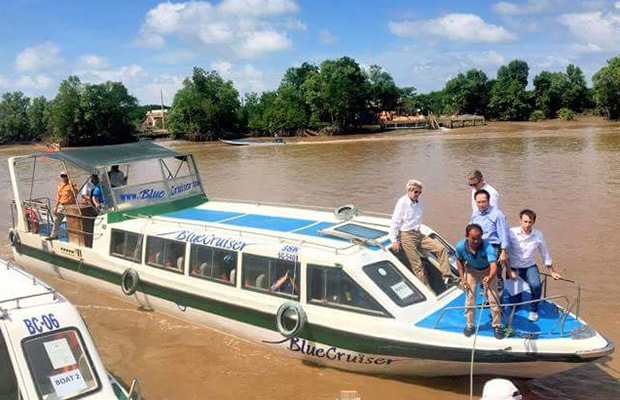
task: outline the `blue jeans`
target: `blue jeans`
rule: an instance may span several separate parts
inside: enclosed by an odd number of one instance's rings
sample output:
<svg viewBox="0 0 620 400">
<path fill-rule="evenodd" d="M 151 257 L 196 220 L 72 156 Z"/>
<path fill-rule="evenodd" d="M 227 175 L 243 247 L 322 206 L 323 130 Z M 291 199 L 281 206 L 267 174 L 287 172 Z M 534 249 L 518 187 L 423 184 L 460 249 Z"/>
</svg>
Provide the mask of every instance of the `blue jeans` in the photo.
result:
<svg viewBox="0 0 620 400">
<path fill-rule="evenodd" d="M 541 285 L 540 274 L 537 265 L 533 265 L 526 268 L 514 269 L 518 276 L 528 283 L 530 287 L 531 293 L 531 300 L 539 300 L 541 297 Z M 523 301 L 521 292 L 519 295 L 509 297 L 509 303 L 517 303 Z M 534 302 L 527 304 L 529 311 L 537 312 L 538 310 L 539 302 Z"/>
</svg>

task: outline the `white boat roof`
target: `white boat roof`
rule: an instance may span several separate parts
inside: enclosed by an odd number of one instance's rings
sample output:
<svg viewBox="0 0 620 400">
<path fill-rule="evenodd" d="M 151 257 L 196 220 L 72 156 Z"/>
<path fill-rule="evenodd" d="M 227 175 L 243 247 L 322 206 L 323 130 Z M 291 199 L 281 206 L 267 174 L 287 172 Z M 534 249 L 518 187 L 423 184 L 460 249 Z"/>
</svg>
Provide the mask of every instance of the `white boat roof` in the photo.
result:
<svg viewBox="0 0 620 400">
<path fill-rule="evenodd" d="M 181 229 L 198 230 L 206 226 L 229 231 L 231 235 L 253 233 L 266 238 L 281 239 L 286 239 L 311 243 L 340 250 L 349 249 L 359 251 L 359 246 L 353 245 L 349 237 L 330 234 L 326 231 L 345 223 L 359 225 L 369 229 L 361 233 L 362 237 L 364 233 L 374 234 L 380 231 L 379 242 L 369 242 L 377 247 L 386 247 L 390 242 L 385 238 L 389 229 L 390 220 L 384 217 L 360 215 L 349 221 L 344 221 L 337 218 L 332 211 L 312 209 L 300 206 L 247 203 L 231 201 L 215 201 L 211 200 L 198 206 L 155 216 L 151 219 L 155 222 L 178 224 Z M 130 226 L 134 224 L 137 230 L 142 223 L 138 219 L 127 222 Z"/>
<path fill-rule="evenodd" d="M 15 299 L 19 299 L 19 307 L 34 306 L 56 302 L 55 290 L 40 280 L 13 264 L 0 259 L 0 282 L 2 282 L 0 290 L 0 308 L 5 309 L 9 309 L 18 307 L 18 301 Z"/>
</svg>

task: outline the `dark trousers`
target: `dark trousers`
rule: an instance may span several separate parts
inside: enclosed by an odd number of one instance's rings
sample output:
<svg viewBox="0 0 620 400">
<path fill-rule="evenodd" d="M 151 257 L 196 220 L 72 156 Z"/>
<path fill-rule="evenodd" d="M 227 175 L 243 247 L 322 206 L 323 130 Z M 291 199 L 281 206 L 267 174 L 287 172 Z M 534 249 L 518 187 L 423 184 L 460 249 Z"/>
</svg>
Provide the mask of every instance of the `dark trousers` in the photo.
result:
<svg viewBox="0 0 620 400">
<path fill-rule="evenodd" d="M 541 297 L 541 283 L 540 274 L 537 265 L 533 265 L 529 267 L 517 269 L 513 269 L 517 274 L 521 278 L 529 284 L 531 292 L 531 300 L 539 300 Z M 511 303 L 518 303 L 522 301 L 522 293 L 515 296 L 510 296 L 509 301 Z M 539 302 L 534 302 L 527 305 L 529 311 L 537 312 L 538 310 Z"/>
</svg>

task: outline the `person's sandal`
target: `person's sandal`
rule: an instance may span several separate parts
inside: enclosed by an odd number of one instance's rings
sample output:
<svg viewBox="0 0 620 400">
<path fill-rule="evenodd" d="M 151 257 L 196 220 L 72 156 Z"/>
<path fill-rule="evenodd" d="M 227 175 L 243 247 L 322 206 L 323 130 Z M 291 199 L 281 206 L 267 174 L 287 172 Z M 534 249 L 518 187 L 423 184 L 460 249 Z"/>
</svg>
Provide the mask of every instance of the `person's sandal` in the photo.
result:
<svg viewBox="0 0 620 400">
<path fill-rule="evenodd" d="M 496 339 L 500 340 L 504 338 L 504 331 L 502 327 L 500 326 L 494 326 L 493 329 L 494 335 Z"/>
<path fill-rule="evenodd" d="M 474 332 L 475 331 L 473 326 L 465 326 L 464 330 L 463 328 L 463 333 L 466 337 L 470 337 Z"/>
</svg>

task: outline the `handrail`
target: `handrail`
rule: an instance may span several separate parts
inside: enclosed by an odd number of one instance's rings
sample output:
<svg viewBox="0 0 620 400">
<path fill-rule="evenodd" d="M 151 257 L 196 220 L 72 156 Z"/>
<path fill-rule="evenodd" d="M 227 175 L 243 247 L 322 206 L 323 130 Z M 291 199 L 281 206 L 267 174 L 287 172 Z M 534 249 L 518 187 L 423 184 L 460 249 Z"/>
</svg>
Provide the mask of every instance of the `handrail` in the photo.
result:
<svg viewBox="0 0 620 400">
<path fill-rule="evenodd" d="M 22 296 L 15 297 L 10 299 L 0 300 L 0 304 L 15 301 L 16 303 L 16 308 L 20 308 L 19 301 L 21 300 L 52 294 L 54 302 L 57 298 L 57 290 L 47 285 L 43 282 L 39 280 L 33 275 L 29 274 L 10 261 L 8 262 L 1 260 L 0 262 L 5 264 L 7 271 L 11 269 L 19 273 L 28 278 L 32 278 L 33 285 L 40 285 L 47 290 L 46 292 Z M 1 306 L 0 310 L 2 310 Z"/>
<path fill-rule="evenodd" d="M 144 219 L 148 221 L 152 221 L 170 223 L 178 225 L 181 228 L 188 225 L 202 228 L 211 227 L 218 229 L 235 232 L 241 237 L 245 235 L 250 235 L 253 237 L 268 237 L 278 239 L 281 243 L 286 242 L 290 242 L 302 244 L 307 244 L 327 248 L 331 250 L 335 250 L 335 254 L 350 249 L 361 244 L 362 243 L 345 242 L 347 245 L 343 247 L 339 247 L 323 243 L 311 242 L 306 239 L 296 239 L 268 233 L 259 233 L 226 226 L 215 223 L 208 222 L 176 221 L 167 219 L 165 220 L 160 217 L 155 217 L 141 214 L 137 216 L 127 214 L 123 214 L 124 217 L 132 219 Z"/>
<path fill-rule="evenodd" d="M 564 278 L 558 278 L 557 281 L 562 281 L 574 284 L 577 288 L 577 296 L 576 301 L 575 314 L 576 318 L 579 318 L 580 303 L 581 293 L 581 284 L 577 281 Z M 542 292 L 544 296 L 546 296 L 547 286 L 547 282 L 549 277 L 553 277 L 551 275 L 545 272 L 540 272 L 544 277 L 542 284 Z M 552 279 L 555 281 L 557 279 Z"/>
<path fill-rule="evenodd" d="M 566 307 L 564 308 L 557 306 L 562 309 L 564 313 L 552 327 L 549 332 L 550 334 L 561 320 L 562 322 L 560 335 L 563 336 L 565 323 L 567 317 L 570 313 L 572 306 L 567 296 L 563 295 L 553 295 L 555 296 L 543 297 L 537 300 L 531 300 L 515 303 L 502 303 L 496 304 L 500 309 L 504 307 L 512 307 L 512 311 L 510 317 L 507 322 L 507 328 L 512 329 L 512 317 L 517 306 L 558 299 L 564 299 L 566 302 Z M 432 329 L 437 329 L 439 323 L 447 311 L 474 309 L 478 309 L 482 310 L 496 306 L 490 304 L 486 305 L 484 302 L 479 305 L 469 306 L 452 306 L 443 308 Z"/>
<path fill-rule="evenodd" d="M 223 198 L 219 198 L 211 197 L 210 200 L 214 201 L 231 202 L 235 202 L 253 205 L 261 206 L 272 206 L 285 207 L 306 209 L 318 211 L 334 212 L 334 208 L 322 206 L 307 205 L 286 203 L 276 202 L 264 202 L 252 200 L 235 199 Z M 378 216 L 391 218 L 391 214 L 369 211 L 363 211 L 359 210 L 359 215 Z"/>
</svg>

